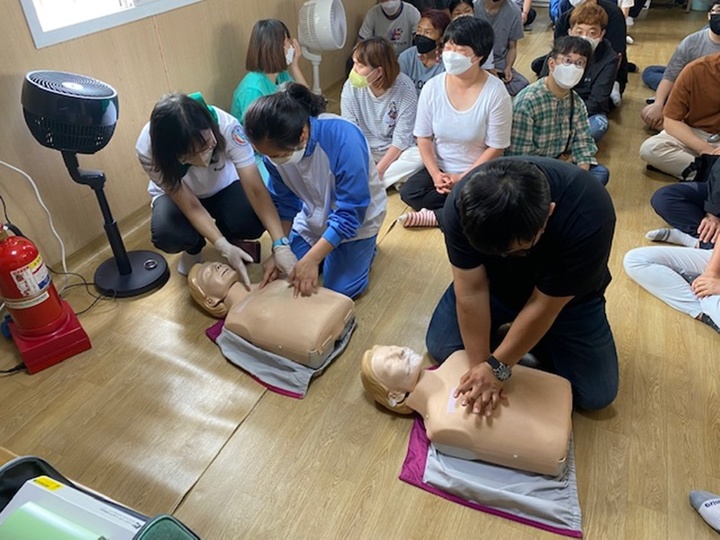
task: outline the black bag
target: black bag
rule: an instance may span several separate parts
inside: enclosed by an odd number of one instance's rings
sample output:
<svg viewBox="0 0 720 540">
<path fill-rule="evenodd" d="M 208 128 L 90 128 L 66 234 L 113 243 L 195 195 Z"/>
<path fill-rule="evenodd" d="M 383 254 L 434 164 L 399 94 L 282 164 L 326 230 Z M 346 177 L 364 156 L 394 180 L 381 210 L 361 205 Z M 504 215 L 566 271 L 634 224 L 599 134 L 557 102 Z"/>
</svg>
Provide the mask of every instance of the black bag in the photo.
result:
<svg viewBox="0 0 720 540">
<path fill-rule="evenodd" d="M 720 156 L 712 154 L 700 154 L 682 173 L 682 177 L 681 181 L 686 182 L 686 181 L 703 182 L 707 181 L 714 166 Z M 691 176 L 694 171 L 695 175 Z"/>
</svg>

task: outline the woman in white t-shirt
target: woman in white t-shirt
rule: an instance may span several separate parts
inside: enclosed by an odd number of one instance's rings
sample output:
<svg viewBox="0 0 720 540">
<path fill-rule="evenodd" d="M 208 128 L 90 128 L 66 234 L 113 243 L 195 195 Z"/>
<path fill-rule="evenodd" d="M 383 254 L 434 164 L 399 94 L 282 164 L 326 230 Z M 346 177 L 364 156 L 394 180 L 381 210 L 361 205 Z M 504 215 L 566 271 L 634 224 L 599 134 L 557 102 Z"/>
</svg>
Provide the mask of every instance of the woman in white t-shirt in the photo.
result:
<svg viewBox="0 0 720 540">
<path fill-rule="evenodd" d="M 417 96 L 412 80 L 401 71 L 392 46 L 385 38 L 375 37 L 358 42 L 353 51 L 353 67 L 341 93 L 341 113 L 343 117 L 357 125 L 367 140 L 380 178 L 385 188 L 404 181 L 424 166 L 414 141 L 413 130 L 417 109 Z"/>
<path fill-rule="evenodd" d="M 228 240 L 256 239 L 267 229 L 279 249 L 274 249 L 273 262 L 278 269 L 289 275 L 297 261 L 288 247 L 281 244 L 284 235 L 280 219 L 256 166 L 253 151 L 238 120 L 218 108 L 208 106 L 200 94 L 169 94 L 157 103 L 136 144 L 136 151 L 140 162 L 150 179 L 148 191 L 152 197 L 151 233 L 154 246 L 168 253 L 183 252 L 177 271 L 186 276 L 193 264 L 201 261 L 201 251 L 208 239 L 239 273 L 245 284 L 249 285 L 245 263 L 254 261 L 252 256 Z"/>
<path fill-rule="evenodd" d="M 468 172 L 479 165 L 501 155 L 510 144 L 512 113 L 512 101 L 502 81 L 488 74 L 481 66 L 491 52 L 493 44 L 493 29 L 486 21 L 473 17 L 459 17 L 449 24 L 444 34 L 443 61 L 446 72 L 428 81 L 421 92 L 414 132 L 425 168 L 409 178 L 400 190 L 402 200 L 417 211 L 400 217 L 404 226 L 438 226 L 446 197 L 456 183 Z"/>
</svg>

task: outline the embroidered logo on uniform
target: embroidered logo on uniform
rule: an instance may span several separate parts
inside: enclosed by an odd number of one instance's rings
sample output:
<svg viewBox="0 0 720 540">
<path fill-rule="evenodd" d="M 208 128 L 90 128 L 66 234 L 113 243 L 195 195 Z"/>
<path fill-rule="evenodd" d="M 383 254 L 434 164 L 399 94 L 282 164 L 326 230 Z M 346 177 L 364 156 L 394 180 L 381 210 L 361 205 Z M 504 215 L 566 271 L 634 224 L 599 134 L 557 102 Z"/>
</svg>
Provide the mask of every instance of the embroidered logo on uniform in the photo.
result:
<svg viewBox="0 0 720 540">
<path fill-rule="evenodd" d="M 246 138 L 243 130 L 241 126 L 236 126 L 233 130 L 232 135 L 233 141 L 237 144 L 243 146 L 249 144 Z"/>
</svg>

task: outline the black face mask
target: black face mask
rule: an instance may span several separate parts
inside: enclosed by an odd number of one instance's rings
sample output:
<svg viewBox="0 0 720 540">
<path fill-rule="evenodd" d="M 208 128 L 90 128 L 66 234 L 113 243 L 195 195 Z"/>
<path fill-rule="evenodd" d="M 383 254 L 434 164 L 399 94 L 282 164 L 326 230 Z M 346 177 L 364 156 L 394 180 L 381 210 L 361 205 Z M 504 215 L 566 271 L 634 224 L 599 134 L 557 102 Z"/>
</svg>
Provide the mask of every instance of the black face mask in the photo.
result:
<svg viewBox="0 0 720 540">
<path fill-rule="evenodd" d="M 429 38 L 425 36 L 420 35 L 416 35 L 413 40 L 413 45 L 417 47 L 418 52 L 421 54 L 425 54 L 430 52 L 436 49 L 437 45 L 436 41 Z"/>
<path fill-rule="evenodd" d="M 711 30 L 714 34 L 719 35 L 720 35 L 720 14 L 711 14 L 709 24 Z"/>
</svg>

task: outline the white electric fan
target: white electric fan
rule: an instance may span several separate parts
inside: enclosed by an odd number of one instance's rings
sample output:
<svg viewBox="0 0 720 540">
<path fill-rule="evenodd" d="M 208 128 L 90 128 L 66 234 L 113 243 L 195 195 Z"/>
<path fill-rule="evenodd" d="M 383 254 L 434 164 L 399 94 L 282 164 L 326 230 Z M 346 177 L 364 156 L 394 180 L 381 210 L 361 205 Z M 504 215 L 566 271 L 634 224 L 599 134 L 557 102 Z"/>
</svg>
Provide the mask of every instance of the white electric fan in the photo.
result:
<svg viewBox="0 0 720 540">
<path fill-rule="evenodd" d="M 345 10 L 340 0 L 307 0 L 299 10 L 298 37 L 303 56 L 313 64 L 313 92 L 320 94 L 321 90 L 319 78 L 319 68 L 322 56 L 311 51 L 321 52 L 338 50 L 344 47 L 347 35 L 347 24 Z"/>
</svg>

